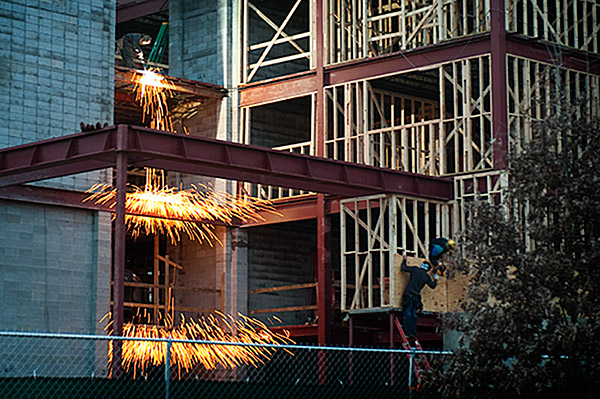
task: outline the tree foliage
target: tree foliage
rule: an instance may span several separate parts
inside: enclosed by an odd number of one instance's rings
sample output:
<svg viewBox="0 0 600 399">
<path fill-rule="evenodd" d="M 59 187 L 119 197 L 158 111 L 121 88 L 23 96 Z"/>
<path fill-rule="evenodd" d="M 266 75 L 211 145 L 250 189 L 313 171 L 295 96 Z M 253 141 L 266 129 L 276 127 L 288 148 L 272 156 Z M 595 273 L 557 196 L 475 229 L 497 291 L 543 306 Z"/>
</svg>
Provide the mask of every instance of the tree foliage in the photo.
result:
<svg viewBox="0 0 600 399">
<path fill-rule="evenodd" d="M 472 277 L 463 313 L 447 316 L 444 327 L 461 332 L 461 346 L 436 373 L 433 379 L 446 397 L 541 397 L 571 395 L 581 398 L 596 396 L 600 390 L 600 214 L 600 120 L 581 116 L 574 111 L 550 118 L 536 125 L 535 137 L 525 149 L 510 160 L 508 193 L 500 205 L 473 204 L 469 226 L 462 240 L 463 250 L 456 258 L 456 269 Z"/>
</svg>

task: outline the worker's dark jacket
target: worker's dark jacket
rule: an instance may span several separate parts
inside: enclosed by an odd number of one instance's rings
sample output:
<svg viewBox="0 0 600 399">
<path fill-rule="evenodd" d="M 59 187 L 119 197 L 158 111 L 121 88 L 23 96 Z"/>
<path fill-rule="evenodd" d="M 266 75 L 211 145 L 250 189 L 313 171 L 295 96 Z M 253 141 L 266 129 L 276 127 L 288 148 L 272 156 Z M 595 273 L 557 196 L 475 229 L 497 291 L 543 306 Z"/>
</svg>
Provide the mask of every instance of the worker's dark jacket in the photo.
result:
<svg viewBox="0 0 600 399">
<path fill-rule="evenodd" d="M 437 281 L 431 278 L 429 274 L 423 269 L 419 267 L 408 267 L 405 259 L 401 265 L 401 270 L 410 274 L 410 278 L 407 286 L 404 293 L 405 296 L 415 296 L 420 297 L 420 293 L 422 289 L 426 284 L 433 289 L 437 286 Z"/>
</svg>

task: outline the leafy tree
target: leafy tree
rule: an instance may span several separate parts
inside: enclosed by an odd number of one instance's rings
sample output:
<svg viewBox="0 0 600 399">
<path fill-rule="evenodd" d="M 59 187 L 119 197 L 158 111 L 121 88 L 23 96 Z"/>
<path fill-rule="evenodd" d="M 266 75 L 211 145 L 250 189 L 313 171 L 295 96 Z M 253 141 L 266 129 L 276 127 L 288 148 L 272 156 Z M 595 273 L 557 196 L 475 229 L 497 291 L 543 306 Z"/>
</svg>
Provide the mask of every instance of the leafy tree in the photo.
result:
<svg viewBox="0 0 600 399">
<path fill-rule="evenodd" d="M 456 259 L 456 269 L 472 277 L 463 313 L 447 316 L 444 327 L 461 332 L 460 349 L 437 368 L 433 380 L 444 397 L 483 397 L 488 398 L 570 396 L 580 398 L 597 397 L 600 393 L 600 206 L 600 119 L 583 116 L 575 109 L 563 112 L 536 125 L 534 138 L 524 150 L 510 159 L 508 192 L 503 202 L 497 205 L 475 204 L 470 208 L 470 223 L 463 239 L 463 249 Z"/>
</svg>

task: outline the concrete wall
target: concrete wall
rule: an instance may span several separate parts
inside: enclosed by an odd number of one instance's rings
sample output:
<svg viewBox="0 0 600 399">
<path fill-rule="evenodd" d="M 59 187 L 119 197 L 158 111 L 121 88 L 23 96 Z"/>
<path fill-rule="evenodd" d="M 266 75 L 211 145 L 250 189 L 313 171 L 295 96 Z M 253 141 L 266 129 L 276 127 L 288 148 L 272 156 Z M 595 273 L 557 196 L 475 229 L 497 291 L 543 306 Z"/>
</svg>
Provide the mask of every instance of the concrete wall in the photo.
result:
<svg viewBox="0 0 600 399">
<path fill-rule="evenodd" d="M 299 98 L 262 106 L 252 108 L 251 113 L 251 124 L 250 143 L 256 145 L 272 148 L 273 147 L 296 143 L 310 141 L 311 137 L 311 97 L 302 97 Z"/>
<path fill-rule="evenodd" d="M 101 333 L 99 319 L 109 310 L 110 290 L 110 270 L 111 255 L 110 218 L 109 214 L 59 207 L 0 201 L 0 293 L 0 330 L 12 330 L 93 333 Z"/>
<path fill-rule="evenodd" d="M 234 0 L 171 0 L 169 12 L 170 35 L 169 40 L 169 75 L 221 85 L 232 90 L 226 98 L 218 102 L 208 101 L 200 107 L 196 116 L 184 123 L 192 135 L 239 142 L 239 131 L 237 125 L 237 93 L 235 89 L 239 82 L 237 73 L 239 60 L 235 46 L 239 46 L 237 16 L 239 2 Z M 246 307 L 246 288 L 245 251 L 234 248 L 237 235 L 233 230 L 220 227 L 217 230 L 222 243 L 213 247 L 201 246 L 196 242 L 185 242 L 171 250 L 180 251 L 181 260 L 190 278 L 185 284 L 201 284 L 207 291 L 187 294 L 182 303 L 186 303 L 221 308 L 221 289 L 225 303 L 223 311 L 234 314 L 239 311 L 245 313 Z M 234 187 L 230 182 L 208 177 L 174 174 L 171 178 L 186 187 L 195 182 L 210 184 L 217 190 L 231 192 Z"/>
<path fill-rule="evenodd" d="M 111 0 L 2 0 L 0 7 L 0 148 L 61 136 L 78 132 L 80 122 L 113 122 L 115 1 Z M 110 308 L 111 235 L 110 216 L 82 210 L 25 203 L 1 201 L 0 209 L 0 330 L 58 331 L 102 333 L 98 321 Z M 105 172 L 93 172 L 85 175 L 71 176 L 42 183 L 69 189 L 86 189 L 92 184 L 107 177 Z"/>
<path fill-rule="evenodd" d="M 79 132 L 79 122 L 112 122 L 113 111 L 114 63 L 114 18 L 115 2 L 111 0 L 69 0 L 43 1 L 3 0 L 0 4 L 0 63 L 0 148 Z M 105 173 L 95 172 L 75 177 L 67 177 L 51 183 L 63 188 L 84 189 L 105 176 Z"/>
<path fill-rule="evenodd" d="M 313 255 L 316 251 L 316 227 L 314 223 L 308 222 L 296 222 L 262 227 L 248 228 L 248 278 L 249 290 L 314 282 L 316 277 L 312 269 Z M 276 308 L 295 306 L 312 305 L 316 304 L 316 290 L 312 288 L 299 290 L 256 294 L 249 295 L 249 310 Z M 299 311 L 295 312 L 277 312 L 276 315 L 286 324 L 303 324 L 310 318 L 314 318 L 314 311 Z M 262 319 L 272 316 L 272 313 L 263 313 L 254 315 Z"/>
<path fill-rule="evenodd" d="M 168 254 L 183 267 L 183 271 L 177 271 L 175 285 L 182 288 L 177 289 L 175 296 L 176 300 L 176 306 L 190 308 L 199 308 L 195 310 L 181 311 L 189 316 L 195 316 L 200 313 L 208 313 L 214 310 L 218 310 L 234 315 L 238 312 L 247 313 L 247 238 L 244 230 L 216 226 L 214 232 L 220 242 L 214 242 L 212 247 L 207 243 L 200 243 L 184 238 L 177 246 L 169 245 Z"/>
</svg>

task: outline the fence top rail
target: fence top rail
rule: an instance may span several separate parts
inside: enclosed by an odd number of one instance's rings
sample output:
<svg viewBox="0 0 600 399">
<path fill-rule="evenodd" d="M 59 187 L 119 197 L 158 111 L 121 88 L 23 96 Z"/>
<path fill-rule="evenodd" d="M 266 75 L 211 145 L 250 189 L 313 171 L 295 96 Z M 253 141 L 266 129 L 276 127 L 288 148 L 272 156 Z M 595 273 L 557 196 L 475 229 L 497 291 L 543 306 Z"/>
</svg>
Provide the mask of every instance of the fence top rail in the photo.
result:
<svg viewBox="0 0 600 399">
<path fill-rule="evenodd" d="M 40 338 L 55 339 L 73 339 L 88 340 L 117 341 L 137 341 L 160 342 L 171 344 L 176 344 L 180 343 L 185 344 L 218 345 L 257 347 L 293 350 L 293 349 L 334 351 L 347 352 L 367 352 L 407 354 L 411 353 L 416 354 L 425 354 L 448 355 L 453 353 L 450 351 L 439 351 L 417 350 L 374 348 L 340 347 L 341 346 L 324 346 L 277 344 L 267 344 L 249 343 L 218 341 L 196 340 L 186 340 L 162 338 L 143 338 L 133 337 L 111 336 L 87 334 L 61 333 L 29 332 L 9 331 L 0 331 L 0 337 Z"/>
</svg>

